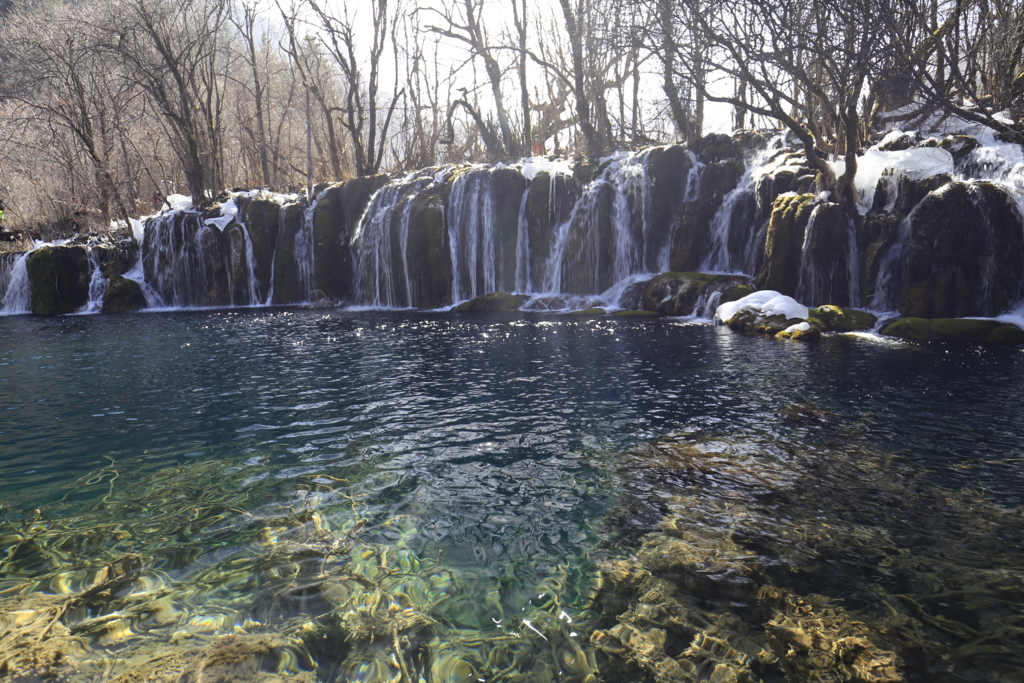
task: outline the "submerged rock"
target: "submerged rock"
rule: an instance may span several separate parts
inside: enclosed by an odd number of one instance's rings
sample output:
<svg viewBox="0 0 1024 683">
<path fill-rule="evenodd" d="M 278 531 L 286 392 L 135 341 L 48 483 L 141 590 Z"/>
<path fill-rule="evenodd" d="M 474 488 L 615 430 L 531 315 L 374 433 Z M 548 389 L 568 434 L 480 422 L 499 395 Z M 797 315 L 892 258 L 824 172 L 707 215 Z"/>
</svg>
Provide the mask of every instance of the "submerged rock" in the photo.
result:
<svg viewBox="0 0 1024 683">
<path fill-rule="evenodd" d="M 501 292 L 495 292 L 462 303 L 452 309 L 458 312 L 504 312 L 520 310 L 526 300 L 525 296 Z"/>
<path fill-rule="evenodd" d="M 655 277 L 646 286 L 643 297 L 643 309 L 666 315 L 677 316 L 704 315 L 710 318 L 719 305 L 740 299 L 754 292 L 753 283 L 749 277 L 738 275 L 710 275 L 693 272 L 668 272 Z"/>
<path fill-rule="evenodd" d="M 72 313 L 85 306 L 88 301 L 91 275 L 88 253 L 84 246 L 44 246 L 30 253 L 26 262 L 31 291 L 31 302 L 32 312 L 37 315 L 50 315 Z"/>
<path fill-rule="evenodd" d="M 947 341 L 998 344 L 1024 344 L 1024 330 L 1015 325 L 991 320 L 961 319 L 927 319 L 910 317 L 900 319 L 886 326 L 882 331 L 883 335 L 915 340 Z"/>
<path fill-rule="evenodd" d="M 894 683 L 917 680 L 989 680 L 994 672 L 1014 681 L 1024 670 L 1017 642 L 1024 633 L 1016 622 L 1020 582 L 1004 576 L 1020 567 L 1024 522 L 1019 509 L 1006 510 L 971 492 L 937 488 L 911 465 L 871 449 L 831 413 L 806 404 L 787 407 L 780 416 L 791 425 L 823 427 L 838 440 L 822 442 L 817 431 L 808 433 L 809 442 L 677 436 L 627 451 L 621 475 L 625 494 L 661 501 L 661 516 L 628 558 L 601 562 L 593 606 L 600 616 L 591 640 L 606 680 L 660 683 L 704 681 L 848 681 L 852 683 Z M 624 505 L 617 514 L 633 514 Z"/>
</svg>

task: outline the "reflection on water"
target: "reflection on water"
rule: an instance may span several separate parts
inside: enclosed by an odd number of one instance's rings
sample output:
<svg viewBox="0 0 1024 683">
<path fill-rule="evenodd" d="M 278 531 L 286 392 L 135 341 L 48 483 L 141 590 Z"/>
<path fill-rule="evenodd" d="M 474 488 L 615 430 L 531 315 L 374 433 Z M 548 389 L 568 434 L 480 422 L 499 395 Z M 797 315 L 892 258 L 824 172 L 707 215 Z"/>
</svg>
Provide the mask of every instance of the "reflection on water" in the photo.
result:
<svg viewBox="0 0 1024 683">
<path fill-rule="evenodd" d="M 683 321 L 287 311 L 0 320 L 0 440 L 0 653 L 0 672 L 57 671 L 73 680 L 137 680 L 218 671 L 242 680 L 392 681 L 703 680 L 730 674 L 733 680 L 828 680 L 893 680 L 922 675 L 961 680 L 1019 680 L 1022 665 L 1004 645 L 1020 635 L 1021 560 L 1011 549 L 1019 536 L 1024 418 L 1016 409 L 1024 392 L 1024 355 L 1015 350 L 937 345 L 881 345 L 864 338 L 832 337 L 817 345 L 774 343 Z M 969 531 L 973 546 L 953 542 Z"/>
</svg>

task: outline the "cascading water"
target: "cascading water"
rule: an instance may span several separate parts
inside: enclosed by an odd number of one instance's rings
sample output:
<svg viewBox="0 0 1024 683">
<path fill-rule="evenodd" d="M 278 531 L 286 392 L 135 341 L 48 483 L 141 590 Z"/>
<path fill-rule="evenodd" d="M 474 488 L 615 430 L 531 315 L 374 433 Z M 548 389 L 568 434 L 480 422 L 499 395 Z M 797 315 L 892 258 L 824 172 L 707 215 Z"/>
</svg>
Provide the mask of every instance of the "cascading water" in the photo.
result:
<svg viewBox="0 0 1024 683">
<path fill-rule="evenodd" d="M 859 256 L 857 247 L 856 226 L 847 213 L 836 205 L 827 203 L 822 196 L 812 211 L 805 229 L 796 299 L 808 306 L 830 304 L 842 306 L 861 306 Z"/>
<path fill-rule="evenodd" d="M 31 313 L 31 292 L 27 268 L 28 253 L 24 253 L 5 258 L 0 263 L 0 278 L 4 282 L 0 291 L 0 314 L 7 315 Z"/>
<path fill-rule="evenodd" d="M 91 271 L 88 298 L 88 302 L 80 312 L 83 313 L 99 313 L 102 309 L 104 296 L 107 289 L 107 280 L 102 271 L 100 260 L 100 252 L 96 249 L 88 248 L 88 254 L 89 266 Z"/>
<path fill-rule="evenodd" d="M 585 188 L 569 219 L 557 227 L 554 245 L 545 268 L 544 291 L 552 293 L 595 294 L 601 292 L 627 277 L 656 270 L 668 251 L 662 246 L 669 239 L 668 230 L 654 230 L 650 223 L 651 206 L 649 177 L 647 171 L 648 153 L 618 155 L 607 160 L 602 174 Z"/>
<path fill-rule="evenodd" d="M 495 249 L 494 199 L 491 190 L 492 169 L 474 169 L 460 175 L 453 183 L 450 196 L 448 216 L 448 230 L 452 261 L 453 279 L 452 291 L 454 302 L 464 301 L 480 295 L 504 289 L 499 283 L 499 256 Z"/>
<path fill-rule="evenodd" d="M 355 302 L 360 305 L 381 308 L 407 307 L 412 305 L 407 253 L 412 198 L 434 181 L 433 177 L 410 176 L 390 182 L 374 194 L 360 220 L 351 240 L 354 259 Z M 398 216 L 397 239 L 392 238 L 392 228 L 396 214 Z M 398 214 L 403 199 L 406 203 Z"/>
</svg>

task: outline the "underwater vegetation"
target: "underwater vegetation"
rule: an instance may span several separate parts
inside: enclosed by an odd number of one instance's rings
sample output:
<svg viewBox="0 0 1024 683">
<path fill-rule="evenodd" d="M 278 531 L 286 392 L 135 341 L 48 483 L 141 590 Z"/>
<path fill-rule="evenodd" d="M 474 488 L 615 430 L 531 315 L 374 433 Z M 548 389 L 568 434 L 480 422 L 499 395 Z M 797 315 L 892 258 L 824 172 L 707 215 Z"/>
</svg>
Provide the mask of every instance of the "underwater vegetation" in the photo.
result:
<svg viewBox="0 0 1024 683">
<path fill-rule="evenodd" d="M 888 452 L 869 442 L 870 415 L 854 426 L 812 405 L 796 404 L 779 411 L 776 435 L 735 437 L 685 431 L 635 445 L 617 457 L 618 505 L 599 524 L 603 538 L 583 560 L 552 566 L 539 585 L 523 588 L 462 574 L 454 560 L 412 541 L 418 531 L 401 509 L 378 515 L 358 480 L 315 475 L 267 500 L 273 481 L 240 487 L 225 460 L 196 460 L 161 469 L 114 462 L 65 488 L 63 496 L 28 512 L 0 512 L 0 678 L 11 681 L 338 682 L 566 681 L 570 683 L 771 682 L 1021 681 L 1024 669 L 1024 512 L 969 488 L 949 489 L 902 453 Z"/>
</svg>

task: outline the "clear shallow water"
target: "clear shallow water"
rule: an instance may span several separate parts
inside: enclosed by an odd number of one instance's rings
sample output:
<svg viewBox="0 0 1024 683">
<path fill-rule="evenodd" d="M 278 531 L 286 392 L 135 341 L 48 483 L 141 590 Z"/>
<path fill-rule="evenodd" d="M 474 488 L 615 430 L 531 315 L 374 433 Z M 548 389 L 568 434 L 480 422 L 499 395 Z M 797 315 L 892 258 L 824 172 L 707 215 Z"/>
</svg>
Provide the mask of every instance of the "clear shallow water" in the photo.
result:
<svg viewBox="0 0 1024 683">
<path fill-rule="evenodd" d="M 899 451 L 930 480 L 951 488 L 980 487 L 1004 504 L 1020 505 L 1024 486 L 1024 350 L 901 343 L 848 336 L 826 338 L 820 344 L 778 343 L 678 320 L 284 310 L 0 319 L 0 494 L 10 526 L 0 556 L 0 591 L 72 594 L 94 583 L 98 566 L 128 552 L 143 556 L 143 592 L 169 591 L 168 618 L 131 621 L 129 633 L 102 632 L 107 646 L 135 647 L 147 637 L 255 631 L 277 622 L 295 626 L 349 599 L 355 588 L 339 579 L 341 599 L 323 588 L 295 593 L 311 569 L 297 557 L 326 543 L 321 531 L 347 540 L 342 553 L 319 552 L 336 571 L 387 582 L 386 595 L 409 597 L 436 624 L 431 631 L 466 652 L 503 651 L 494 669 L 522 665 L 524 650 L 551 648 L 554 658 L 586 645 L 575 625 L 585 621 L 596 561 L 620 552 L 605 541 L 624 525 L 645 530 L 654 518 L 608 521 L 622 494 L 620 452 L 671 432 L 742 439 L 789 438 L 801 430 L 777 416 L 789 404 L 810 402 L 862 427 L 867 441 L 886 451 Z M 311 669 L 318 654 L 300 650 L 282 670 Z M 375 680 L 372 672 L 352 673 L 341 663 L 340 679 Z M 86 609 L 76 619 L 89 619 L 103 611 Z"/>
</svg>

